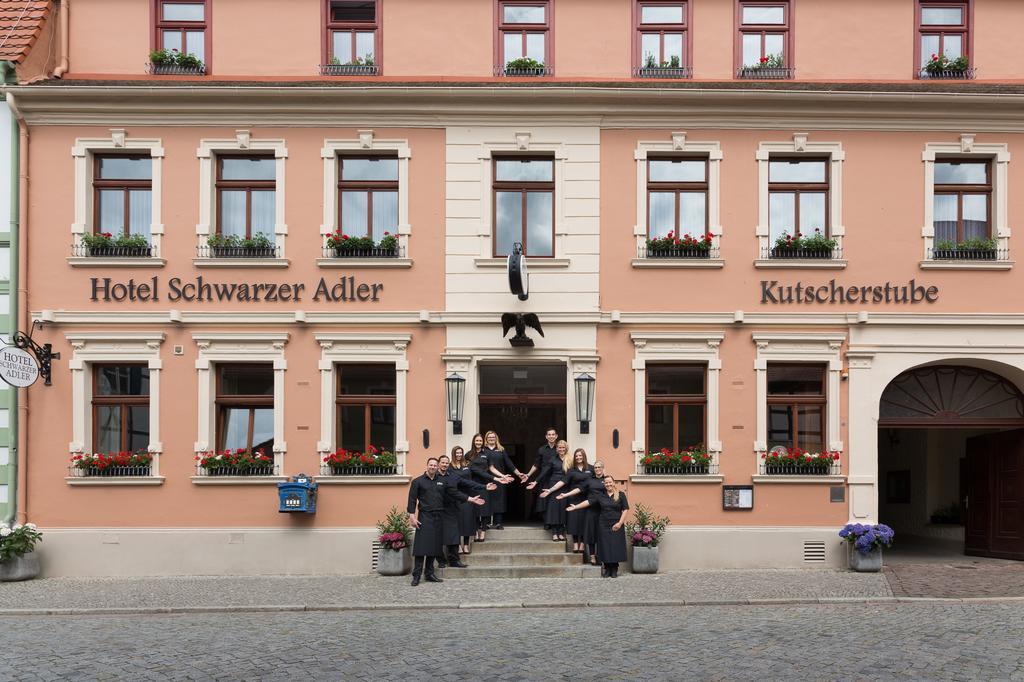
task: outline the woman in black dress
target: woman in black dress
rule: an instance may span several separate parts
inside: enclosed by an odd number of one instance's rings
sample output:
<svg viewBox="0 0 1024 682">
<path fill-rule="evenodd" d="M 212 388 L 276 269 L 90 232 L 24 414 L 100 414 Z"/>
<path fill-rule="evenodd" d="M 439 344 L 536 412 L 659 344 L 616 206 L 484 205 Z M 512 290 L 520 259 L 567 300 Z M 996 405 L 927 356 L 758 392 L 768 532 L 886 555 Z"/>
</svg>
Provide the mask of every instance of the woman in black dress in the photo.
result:
<svg viewBox="0 0 1024 682">
<path fill-rule="evenodd" d="M 568 444 L 563 440 L 559 440 L 556 446 L 558 458 L 553 460 L 549 464 L 546 478 L 550 485 L 540 493 L 540 497 L 548 500 L 545 512 L 545 525 L 552 531 L 552 541 L 565 541 L 566 507 L 566 502 L 555 497 L 548 497 L 565 486 L 568 472 L 572 469 L 573 457 L 568 454 Z M 545 471 L 541 472 L 541 479 L 545 477 Z"/>
<path fill-rule="evenodd" d="M 624 525 L 629 507 L 626 495 L 619 490 L 614 478 L 609 475 L 604 477 L 605 492 L 596 492 L 586 501 L 569 507 L 573 510 L 593 506 L 600 508 L 597 552 L 599 561 L 603 564 L 602 577 L 618 577 L 618 565 L 627 560 L 627 552 Z"/>
<path fill-rule="evenodd" d="M 484 486 L 488 483 L 507 484 L 512 479 L 500 473 L 494 466 L 491 459 L 494 453 L 484 446 L 484 437 L 478 433 L 473 436 L 471 450 L 466 456 L 473 479 Z M 487 522 L 492 513 L 491 508 L 491 501 L 498 490 L 487 493 L 487 504 L 477 507 L 477 524 L 476 541 L 484 543 L 486 536 Z"/>
<path fill-rule="evenodd" d="M 588 481 L 593 479 L 593 469 L 589 465 L 586 452 L 581 448 L 577 448 L 573 454 L 573 466 L 566 475 L 566 481 L 563 490 L 577 490 L 586 486 Z M 567 534 L 572 536 L 574 553 L 583 553 L 584 549 L 583 539 L 587 510 L 579 510 L 566 513 L 566 528 Z M 562 500 L 569 496 L 560 493 L 555 499 Z"/>
<path fill-rule="evenodd" d="M 459 503 L 458 516 L 458 522 L 460 542 L 458 550 L 460 554 L 470 554 L 470 537 L 475 534 L 477 528 L 476 507 L 469 502 Z M 472 477 L 462 446 L 454 446 L 451 451 L 451 458 L 450 473 L 454 476 Z"/>
<path fill-rule="evenodd" d="M 484 435 L 485 449 L 489 451 L 489 459 L 493 472 L 506 478 L 507 483 L 499 486 L 497 490 L 491 493 L 490 500 L 490 509 L 494 527 L 498 530 L 502 530 L 504 517 L 507 510 L 507 484 L 513 482 L 512 474 L 521 481 L 525 475 L 514 464 L 502 445 L 496 431 L 487 431 Z"/>
<path fill-rule="evenodd" d="M 597 507 L 589 507 L 580 512 L 575 513 L 584 513 L 583 524 L 583 564 L 589 563 L 596 566 L 598 563 L 596 555 L 596 548 L 598 532 L 598 520 L 600 512 Z M 578 496 L 582 499 L 588 499 L 594 493 L 604 491 L 604 463 L 600 460 L 596 460 L 593 465 L 593 474 L 583 485 L 560 494 L 565 498 Z"/>
</svg>

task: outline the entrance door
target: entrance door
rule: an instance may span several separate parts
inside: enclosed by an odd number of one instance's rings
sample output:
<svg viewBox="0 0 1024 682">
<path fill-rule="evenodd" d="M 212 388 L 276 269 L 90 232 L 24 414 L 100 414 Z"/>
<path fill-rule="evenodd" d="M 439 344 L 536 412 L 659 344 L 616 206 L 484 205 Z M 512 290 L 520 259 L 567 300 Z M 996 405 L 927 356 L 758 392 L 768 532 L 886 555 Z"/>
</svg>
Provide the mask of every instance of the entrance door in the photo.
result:
<svg viewBox="0 0 1024 682">
<path fill-rule="evenodd" d="M 480 370 L 480 433 L 492 430 L 497 433 L 506 451 L 518 469 L 526 473 L 533 464 L 537 449 L 544 444 L 545 429 L 553 426 L 564 436 L 566 425 L 566 367 L 560 365 L 481 365 Z M 528 491 L 517 482 L 507 486 L 508 502 L 507 521 L 524 521 L 530 519 L 538 489 Z"/>
<path fill-rule="evenodd" d="M 965 553 L 971 555 L 1024 560 L 1024 428 L 970 438 L 967 442 L 968 492 L 967 519 L 965 537 Z"/>
</svg>

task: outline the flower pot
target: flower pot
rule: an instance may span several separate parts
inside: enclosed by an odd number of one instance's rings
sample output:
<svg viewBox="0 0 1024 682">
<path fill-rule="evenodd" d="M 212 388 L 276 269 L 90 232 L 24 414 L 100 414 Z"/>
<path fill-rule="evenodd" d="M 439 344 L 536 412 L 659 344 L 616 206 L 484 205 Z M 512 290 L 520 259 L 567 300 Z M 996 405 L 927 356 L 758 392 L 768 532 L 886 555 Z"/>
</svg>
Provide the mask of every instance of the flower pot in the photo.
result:
<svg viewBox="0 0 1024 682">
<path fill-rule="evenodd" d="M 21 556 L 15 557 L 0 563 L 0 581 L 21 581 L 36 578 L 40 573 L 40 563 L 37 555 L 33 551 Z"/>
<path fill-rule="evenodd" d="M 856 572 L 880 572 L 883 566 L 882 551 L 881 547 L 877 547 L 867 554 L 862 553 L 850 545 L 848 548 L 848 557 L 850 569 Z"/>
<path fill-rule="evenodd" d="M 651 547 L 633 546 L 633 552 L 632 565 L 631 569 L 633 573 L 646 574 L 653 574 L 658 572 L 659 564 L 659 549 L 657 546 Z"/>
<path fill-rule="evenodd" d="M 387 576 L 400 576 L 410 574 L 412 567 L 412 559 L 410 547 L 406 547 L 399 550 L 394 550 L 385 548 L 381 548 L 378 558 L 377 570 L 380 575 Z"/>
</svg>

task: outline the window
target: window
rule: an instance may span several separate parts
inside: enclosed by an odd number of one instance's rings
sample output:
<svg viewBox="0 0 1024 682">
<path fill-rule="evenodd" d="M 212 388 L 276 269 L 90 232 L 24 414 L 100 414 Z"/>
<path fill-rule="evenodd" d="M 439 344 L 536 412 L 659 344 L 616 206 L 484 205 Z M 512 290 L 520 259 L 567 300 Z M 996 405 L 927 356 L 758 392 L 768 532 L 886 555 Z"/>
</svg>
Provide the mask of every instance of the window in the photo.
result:
<svg viewBox="0 0 1024 682">
<path fill-rule="evenodd" d="M 273 240 L 275 229 L 276 160 L 272 157 L 223 155 L 217 157 L 216 196 L 217 202 L 217 233 L 224 236 L 234 236 L 249 239 L 258 234 L 265 234 Z"/>
<path fill-rule="evenodd" d="M 986 161 L 937 160 L 934 166 L 934 208 L 933 221 L 935 242 L 951 241 L 958 243 L 971 239 L 989 239 L 991 235 L 990 210 L 992 195 L 992 184 L 990 178 L 990 163 Z"/>
<path fill-rule="evenodd" d="M 552 62 L 548 42 L 551 25 L 550 2 L 523 2 L 499 1 L 498 34 L 499 65 L 503 67 L 511 61 L 523 58 L 529 58 L 550 67 Z"/>
<path fill-rule="evenodd" d="M 790 50 L 791 26 L 790 5 L 788 1 L 765 2 L 743 0 L 738 5 L 739 32 L 738 55 L 738 68 L 756 68 L 764 66 L 771 68 L 791 68 Z"/>
<path fill-rule="evenodd" d="M 217 430 L 216 434 L 218 449 L 242 449 L 263 450 L 264 454 L 271 455 L 274 442 L 274 369 L 271 363 L 254 364 L 222 364 L 217 369 L 216 398 Z"/>
<path fill-rule="evenodd" d="M 970 32 L 969 28 L 970 10 L 968 2 L 934 2 L 926 0 L 921 0 L 918 4 L 918 68 L 923 69 L 935 55 L 945 56 L 948 60 L 955 60 L 964 55 L 968 55 Z"/>
<path fill-rule="evenodd" d="M 637 32 L 637 42 L 636 67 L 641 68 L 683 68 L 689 66 L 687 41 L 688 9 L 688 2 L 637 2 L 635 21 Z"/>
<path fill-rule="evenodd" d="M 826 413 L 825 366 L 818 364 L 794 364 L 768 363 L 767 369 L 767 446 L 769 450 L 774 447 L 801 448 L 809 453 L 825 451 L 825 423 Z"/>
<path fill-rule="evenodd" d="M 829 162 L 825 159 L 790 159 L 774 157 L 769 160 L 769 236 L 772 243 L 785 233 L 795 237 L 797 231 L 805 237 L 813 236 L 816 230 L 827 237 L 829 232 L 828 208 L 829 202 Z"/>
<path fill-rule="evenodd" d="M 95 155 L 93 176 L 94 208 L 93 231 L 97 233 L 111 233 L 117 235 L 139 234 L 151 239 L 152 203 L 152 161 L 150 156 L 125 156 Z"/>
<path fill-rule="evenodd" d="M 150 388 L 150 370 L 146 365 L 95 364 L 93 368 L 92 410 L 93 436 L 92 448 L 94 453 L 135 452 L 148 449 L 150 440 L 149 404 Z"/>
<path fill-rule="evenodd" d="M 207 66 L 208 10 L 207 1 L 183 0 L 158 0 L 157 5 L 156 30 L 156 44 L 158 49 L 175 50 L 182 54 L 193 54 Z"/>
<path fill-rule="evenodd" d="M 523 254 L 533 257 L 554 257 L 554 162 L 553 158 L 499 157 L 494 159 L 494 223 L 493 256 L 498 257 L 507 256 L 512 250 L 514 243 L 523 243 Z"/>
<path fill-rule="evenodd" d="M 647 451 L 655 451 L 666 448 L 674 452 L 705 444 L 705 413 L 707 402 L 706 377 L 706 366 L 699 364 L 665 365 L 657 364 L 648 364 L 646 370 Z"/>
<path fill-rule="evenodd" d="M 378 53 L 379 20 L 377 3 L 373 0 L 329 0 L 327 4 L 328 64 L 371 66 L 379 64 Z"/>
<path fill-rule="evenodd" d="M 396 236 L 398 225 L 399 162 L 397 157 L 371 156 L 362 157 L 342 156 L 339 160 L 339 209 L 338 224 L 343 232 L 349 236 L 370 237 L 376 242 L 380 241 L 386 232 Z"/>
<path fill-rule="evenodd" d="M 366 452 L 370 444 L 382 450 L 393 450 L 396 442 L 396 370 L 394 364 L 340 364 L 338 368 L 338 389 L 336 398 L 337 412 L 337 447 L 352 451 Z"/>
<path fill-rule="evenodd" d="M 678 237 L 688 234 L 694 237 L 701 237 L 707 233 L 708 199 L 708 159 L 652 157 L 647 162 L 648 238 L 664 238 L 670 231 Z"/>
</svg>

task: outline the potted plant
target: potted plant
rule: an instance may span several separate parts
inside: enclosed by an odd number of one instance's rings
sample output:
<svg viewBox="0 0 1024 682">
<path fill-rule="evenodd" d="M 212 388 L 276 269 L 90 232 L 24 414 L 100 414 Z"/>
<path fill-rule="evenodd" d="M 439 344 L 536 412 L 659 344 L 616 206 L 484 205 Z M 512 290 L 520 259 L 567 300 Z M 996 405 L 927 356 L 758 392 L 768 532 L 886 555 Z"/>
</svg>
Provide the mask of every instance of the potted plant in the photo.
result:
<svg viewBox="0 0 1024 682">
<path fill-rule="evenodd" d="M 969 238 L 959 242 L 947 239 L 938 240 L 933 251 L 933 258 L 941 260 L 995 260 L 997 244 L 995 239 L 977 238 Z"/>
<path fill-rule="evenodd" d="M 86 255 L 90 257 L 149 257 L 151 253 L 151 248 L 146 236 L 139 234 L 122 234 L 115 237 L 111 232 L 97 232 L 99 233 L 83 234 L 80 239 L 86 250 Z"/>
<path fill-rule="evenodd" d="M 828 451 L 820 453 L 810 453 L 799 448 L 792 448 L 777 446 L 770 451 L 762 455 L 766 475 L 828 475 L 832 468 L 838 463 L 841 453 L 837 451 Z"/>
<path fill-rule="evenodd" d="M 660 451 L 648 453 L 641 460 L 645 474 L 693 475 L 709 474 L 712 455 L 702 446 L 695 446 L 685 451 L 673 452 L 663 447 Z"/>
<path fill-rule="evenodd" d="M 276 246 L 265 233 L 257 233 L 248 238 L 237 235 L 212 234 L 207 237 L 207 244 L 214 258 L 271 258 L 276 256 Z"/>
<path fill-rule="evenodd" d="M 40 566 L 38 558 L 34 553 L 35 545 L 41 540 L 42 534 L 34 524 L 16 524 L 9 526 L 5 523 L 0 522 L 0 581 L 17 581 L 31 579 L 37 577 L 40 572 Z"/>
<path fill-rule="evenodd" d="M 209 476 L 250 476 L 273 475 L 273 458 L 265 454 L 262 449 L 251 450 L 239 448 L 235 450 L 226 450 L 218 452 L 205 452 L 198 454 L 195 458 L 199 467 Z"/>
<path fill-rule="evenodd" d="M 391 475 L 396 473 L 397 463 L 397 458 L 393 451 L 381 450 L 371 444 L 365 453 L 340 449 L 323 457 L 324 468 L 329 470 L 331 475 Z"/>
<path fill-rule="evenodd" d="M 688 232 L 680 237 L 671 231 L 663 237 L 647 238 L 646 243 L 646 257 L 651 258 L 709 258 L 713 240 L 711 235 L 707 234 L 697 237 L 691 236 Z"/>
<path fill-rule="evenodd" d="M 546 70 L 544 63 L 529 57 L 521 57 L 507 62 L 504 67 L 504 74 L 510 76 L 540 76 L 545 74 Z"/>
<path fill-rule="evenodd" d="M 882 548 L 891 546 L 894 536 L 894 531 L 886 525 L 882 524 L 875 525 L 855 523 L 846 525 L 843 529 L 839 531 L 839 536 L 847 542 L 849 565 L 852 570 L 859 572 L 880 572 L 883 565 Z"/>
<path fill-rule="evenodd" d="M 115 453 L 78 454 L 72 457 L 71 462 L 75 475 L 86 477 L 97 476 L 150 476 L 153 455 L 145 451 L 131 452 L 122 451 Z"/>
<path fill-rule="evenodd" d="M 643 573 L 650 574 L 657 573 L 659 566 L 659 543 L 669 523 L 669 518 L 658 516 L 640 502 L 634 508 L 634 523 L 627 523 L 626 534 L 630 541 L 633 553 L 631 569 L 633 573 Z"/>
<path fill-rule="evenodd" d="M 205 65 L 197 55 L 190 53 L 183 53 L 176 49 L 159 49 L 149 52 L 149 71 L 153 74 L 174 74 L 185 75 L 205 73 Z"/>
<path fill-rule="evenodd" d="M 741 67 L 739 77 L 765 78 L 784 77 L 785 61 L 782 54 L 771 54 L 761 57 L 755 64 L 746 64 Z"/>
<path fill-rule="evenodd" d="M 412 528 L 405 513 L 393 505 L 387 514 L 384 520 L 377 523 L 379 534 L 378 541 L 380 548 L 377 565 L 377 570 L 380 575 L 389 576 L 399 576 L 408 574 L 412 568 L 411 545 Z"/>
<path fill-rule="evenodd" d="M 668 60 L 660 61 L 652 54 L 648 52 L 645 56 L 643 66 L 639 68 L 637 75 L 644 77 L 681 77 L 685 75 L 685 71 L 681 63 L 681 59 L 679 55 L 671 55 Z"/>
<path fill-rule="evenodd" d="M 945 55 L 932 54 L 930 60 L 925 64 L 921 75 L 930 78 L 962 78 L 968 75 L 970 70 L 970 65 L 968 55 L 962 55 L 954 59 L 951 59 Z"/>
<path fill-rule="evenodd" d="M 833 252 L 837 245 L 837 240 L 833 238 L 828 238 L 821 232 L 820 228 L 815 228 L 812 235 L 806 236 L 798 230 L 792 235 L 785 230 L 776 240 L 770 254 L 772 258 L 803 258 L 826 259 L 832 258 Z"/>
<path fill-rule="evenodd" d="M 375 242 L 371 236 L 356 237 L 350 236 L 338 229 L 327 238 L 326 247 L 333 251 L 334 257 L 341 258 L 370 257 L 398 257 L 398 241 L 396 236 L 385 231 L 381 241 Z"/>
</svg>

